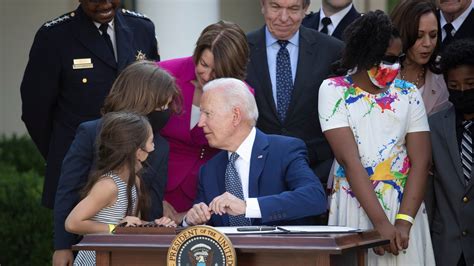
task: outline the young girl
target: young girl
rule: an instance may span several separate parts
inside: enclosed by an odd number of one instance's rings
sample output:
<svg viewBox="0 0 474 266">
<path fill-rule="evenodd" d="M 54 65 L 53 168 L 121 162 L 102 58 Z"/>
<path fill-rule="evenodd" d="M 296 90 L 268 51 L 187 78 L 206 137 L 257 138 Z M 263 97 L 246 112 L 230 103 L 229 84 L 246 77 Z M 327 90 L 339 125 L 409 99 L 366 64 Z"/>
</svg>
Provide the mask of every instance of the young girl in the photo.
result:
<svg viewBox="0 0 474 266">
<path fill-rule="evenodd" d="M 127 226 L 135 226 L 143 223 L 138 216 L 147 212 L 150 202 L 140 176 L 142 165 L 147 158 L 149 153 L 154 150 L 153 133 L 149 121 L 144 117 L 133 113 L 123 112 L 110 112 L 103 116 L 102 127 L 97 140 L 97 157 L 96 168 L 92 173 L 83 191 L 83 198 L 67 217 L 65 225 L 68 232 L 82 235 L 96 233 L 111 233 L 117 224 L 125 222 Z M 95 251 L 80 251 L 73 264 L 80 265 L 95 265 Z M 175 224 L 168 218 L 164 217 L 156 221 L 157 223 L 170 226 Z"/>
<path fill-rule="evenodd" d="M 393 27 L 388 16 L 381 11 L 369 12 L 354 22 L 346 31 L 346 46 L 338 71 L 343 76 L 327 79 L 322 83 L 319 93 L 319 108 L 320 122 L 324 133 L 329 142 L 337 160 L 334 172 L 334 181 L 328 224 L 354 227 L 364 229 L 375 228 L 385 238 L 390 240 L 391 244 L 373 249 L 378 256 L 371 251 L 369 257 L 369 265 L 434 265 L 434 260 L 427 218 L 422 202 L 431 156 L 428 125 L 424 105 L 418 90 L 410 83 L 395 78 L 399 72 L 402 55 L 402 43 L 397 31 Z"/>
</svg>

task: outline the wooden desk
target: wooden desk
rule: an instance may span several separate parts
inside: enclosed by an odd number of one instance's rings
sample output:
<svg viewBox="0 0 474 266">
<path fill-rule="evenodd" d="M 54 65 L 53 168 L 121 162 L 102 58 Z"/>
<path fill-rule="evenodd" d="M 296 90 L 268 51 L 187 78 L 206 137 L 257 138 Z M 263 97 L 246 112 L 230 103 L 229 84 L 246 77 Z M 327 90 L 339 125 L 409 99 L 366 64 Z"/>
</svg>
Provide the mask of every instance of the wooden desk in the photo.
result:
<svg viewBox="0 0 474 266">
<path fill-rule="evenodd" d="M 389 243 L 389 240 L 382 240 L 376 231 L 368 231 L 361 233 L 335 234 L 270 234 L 248 235 L 228 235 L 237 253 L 237 265 L 343 265 L 366 265 L 367 255 L 367 249 Z M 93 250 L 97 251 L 96 260 L 98 266 L 121 265 L 166 265 L 166 259 L 168 248 L 176 235 L 97 235 L 86 235 L 81 242 L 73 247 L 74 250 Z"/>
</svg>

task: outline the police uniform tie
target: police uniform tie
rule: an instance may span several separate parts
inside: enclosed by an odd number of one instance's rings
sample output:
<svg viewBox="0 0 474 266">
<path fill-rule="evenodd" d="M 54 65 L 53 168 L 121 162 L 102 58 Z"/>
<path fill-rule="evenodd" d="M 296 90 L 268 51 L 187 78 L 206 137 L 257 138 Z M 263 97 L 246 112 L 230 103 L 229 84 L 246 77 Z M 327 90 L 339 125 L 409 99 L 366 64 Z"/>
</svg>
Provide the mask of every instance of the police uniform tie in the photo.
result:
<svg viewBox="0 0 474 266">
<path fill-rule="evenodd" d="M 241 180 L 238 173 L 236 169 L 235 162 L 239 156 L 237 153 L 233 152 L 230 156 L 226 169 L 225 176 L 225 185 L 226 191 L 232 194 L 239 199 L 244 200 L 242 185 Z M 230 226 L 245 226 L 250 225 L 250 220 L 243 215 L 235 216 L 229 215 L 229 222 Z"/>
<path fill-rule="evenodd" d="M 469 120 L 467 121 L 463 121 L 463 131 L 461 143 L 461 156 L 462 166 L 464 177 L 466 182 L 466 186 L 468 184 L 471 178 L 471 174 L 473 161 L 473 152 L 471 132 L 470 128 L 473 122 Z"/>
<path fill-rule="evenodd" d="M 293 88 L 293 82 L 291 69 L 290 56 L 288 51 L 286 47 L 290 41 L 284 40 L 279 40 L 278 43 L 281 46 L 277 54 L 276 65 L 276 83 L 277 105 L 277 111 L 280 121 L 284 122 L 290 102 Z"/>
<path fill-rule="evenodd" d="M 109 49 L 109 50 L 112 54 L 112 55 L 115 60 L 115 55 L 113 47 L 110 36 L 107 32 L 109 25 L 108 23 L 104 23 L 100 25 L 99 30 L 100 30 L 102 34 L 101 34 L 103 38 L 104 39 L 106 44 Z"/>
<path fill-rule="evenodd" d="M 332 22 L 330 18 L 328 17 L 324 17 L 321 21 L 321 22 L 323 26 L 320 32 L 327 34 L 328 34 L 328 24 L 329 26 Z"/>
<path fill-rule="evenodd" d="M 444 41 L 443 39 L 443 44 L 446 45 L 454 38 L 454 33 L 453 35 L 454 28 L 452 24 L 450 23 L 448 23 L 444 25 L 443 28 L 445 30 L 446 34 Z"/>
</svg>

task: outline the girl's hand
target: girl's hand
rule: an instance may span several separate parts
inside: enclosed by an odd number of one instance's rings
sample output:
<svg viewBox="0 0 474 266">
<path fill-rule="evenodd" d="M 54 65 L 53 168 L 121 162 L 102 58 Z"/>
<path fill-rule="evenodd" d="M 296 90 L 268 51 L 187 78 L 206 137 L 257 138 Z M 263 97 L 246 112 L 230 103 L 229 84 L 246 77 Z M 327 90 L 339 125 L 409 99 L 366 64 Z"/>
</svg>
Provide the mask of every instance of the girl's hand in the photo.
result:
<svg viewBox="0 0 474 266">
<path fill-rule="evenodd" d="M 126 223 L 125 227 L 126 226 L 128 227 L 130 226 L 134 227 L 142 224 L 143 223 L 138 217 L 132 216 L 126 216 L 125 218 L 120 221 L 120 223 Z"/>
<path fill-rule="evenodd" d="M 386 245 L 382 247 L 378 247 L 374 248 L 374 252 L 378 255 L 384 255 L 386 251 L 394 255 L 398 255 L 399 248 L 400 244 L 397 245 L 397 241 L 400 241 L 401 237 L 401 233 L 400 232 L 395 226 L 388 222 L 386 222 L 374 228 L 380 233 L 380 234 L 382 238 L 390 240 L 390 244 Z"/>
<path fill-rule="evenodd" d="M 398 250 L 403 250 L 408 248 L 409 241 L 409 237 L 412 224 L 406 221 L 397 219 L 395 222 L 395 226 L 400 233 L 401 234 L 398 248 L 400 249 Z"/>
<path fill-rule="evenodd" d="M 175 227 L 177 226 L 175 222 L 169 218 L 167 217 L 162 217 L 158 219 L 155 219 L 154 222 L 159 225 L 161 225 L 167 227 Z"/>
</svg>

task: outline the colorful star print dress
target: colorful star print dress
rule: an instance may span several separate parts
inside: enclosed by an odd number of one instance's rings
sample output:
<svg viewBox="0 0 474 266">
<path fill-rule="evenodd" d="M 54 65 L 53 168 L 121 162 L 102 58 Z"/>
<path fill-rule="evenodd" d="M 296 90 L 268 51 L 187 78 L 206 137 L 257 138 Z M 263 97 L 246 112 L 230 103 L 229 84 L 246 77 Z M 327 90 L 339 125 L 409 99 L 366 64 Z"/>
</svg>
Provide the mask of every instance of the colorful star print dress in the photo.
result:
<svg viewBox="0 0 474 266">
<path fill-rule="evenodd" d="M 322 84 L 319 91 L 319 113 L 321 126 L 323 131 L 338 128 L 349 127 L 352 131 L 356 141 L 362 164 L 366 170 L 373 185 L 374 191 L 389 220 L 394 223 L 403 195 L 404 187 L 407 180 L 410 164 L 405 143 L 406 134 L 413 132 L 429 131 L 424 105 L 420 95 L 415 86 L 410 83 L 396 79 L 387 91 L 379 94 L 371 94 L 354 85 L 350 76 L 326 79 Z M 408 249 L 396 256 L 389 254 L 382 256 L 375 255 L 371 249 L 369 253 L 369 265 L 435 265 L 427 216 L 423 202 L 415 218 L 415 222 L 411 229 Z M 368 229 L 373 227 L 367 215 L 352 192 L 343 168 L 335 161 L 333 191 L 331 198 L 329 221 L 329 225 L 337 225 Z"/>
</svg>

